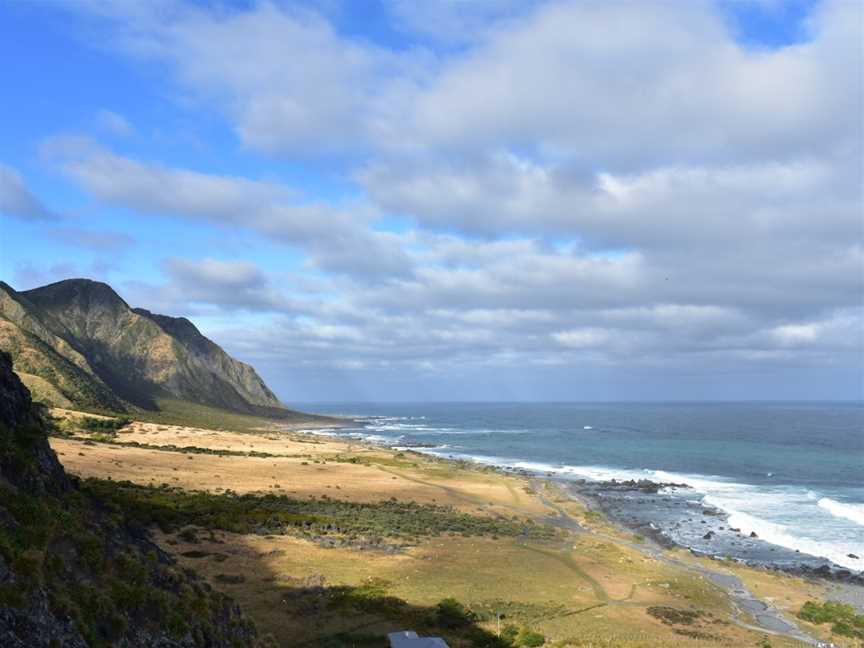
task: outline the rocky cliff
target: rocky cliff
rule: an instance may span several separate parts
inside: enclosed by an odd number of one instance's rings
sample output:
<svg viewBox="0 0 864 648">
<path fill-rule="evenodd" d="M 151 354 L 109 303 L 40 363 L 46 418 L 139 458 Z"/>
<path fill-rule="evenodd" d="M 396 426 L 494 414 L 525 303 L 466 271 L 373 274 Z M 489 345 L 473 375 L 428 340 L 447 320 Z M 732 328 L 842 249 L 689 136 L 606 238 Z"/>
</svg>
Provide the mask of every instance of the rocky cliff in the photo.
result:
<svg viewBox="0 0 864 648">
<path fill-rule="evenodd" d="M 14 371 L 8 354 L 0 352 L 0 645 L 5 648 L 152 647 L 174 648 L 211 647 L 257 647 L 255 626 L 244 618 L 237 605 L 189 572 L 181 570 L 120 511 L 110 508 L 79 487 L 75 479 L 67 477 L 46 439 L 47 424 Z"/>
</svg>

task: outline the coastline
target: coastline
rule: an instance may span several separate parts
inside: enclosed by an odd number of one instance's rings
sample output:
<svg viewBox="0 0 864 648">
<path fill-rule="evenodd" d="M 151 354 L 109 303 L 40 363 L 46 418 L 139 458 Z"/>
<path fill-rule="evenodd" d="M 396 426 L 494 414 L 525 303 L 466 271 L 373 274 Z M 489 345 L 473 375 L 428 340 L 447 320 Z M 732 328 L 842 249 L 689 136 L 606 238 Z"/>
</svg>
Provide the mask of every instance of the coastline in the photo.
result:
<svg viewBox="0 0 864 648">
<path fill-rule="evenodd" d="M 848 583 L 864 590 L 864 571 L 855 572 L 824 558 L 808 555 L 775 546 L 754 534 L 752 538 L 729 525 L 730 515 L 717 508 L 703 505 L 699 514 L 706 530 L 702 539 L 714 541 L 725 531 L 728 538 L 737 538 L 733 542 L 750 542 L 760 545 L 760 554 L 774 553 L 783 554 L 789 557 L 788 561 L 738 558 L 723 553 L 723 543 L 713 551 L 699 548 L 680 541 L 652 522 L 647 522 L 628 515 L 628 511 L 622 511 L 608 495 L 614 493 L 647 492 L 662 498 L 666 489 L 682 488 L 680 485 L 665 484 L 653 482 L 599 482 L 552 480 L 565 486 L 565 491 L 590 509 L 603 513 L 609 520 L 634 533 L 650 539 L 664 549 L 682 548 L 695 556 L 721 562 L 730 561 L 750 567 L 781 572 L 797 576 L 818 578 L 837 583 Z"/>
<path fill-rule="evenodd" d="M 651 517 L 658 509 L 657 503 L 682 505 L 674 499 L 674 491 L 693 490 L 687 483 L 657 482 L 648 479 L 606 480 L 572 479 L 547 471 L 496 463 L 493 458 L 462 457 L 446 453 L 446 448 L 433 444 L 415 443 L 408 445 L 387 442 L 373 434 L 367 435 L 357 433 L 351 436 L 352 442 L 383 450 L 394 450 L 413 453 L 462 466 L 484 466 L 505 474 L 517 474 L 529 479 L 539 479 L 557 486 L 570 497 L 588 510 L 598 512 L 621 530 L 649 540 L 664 550 L 682 549 L 697 557 L 719 562 L 731 562 L 753 568 L 820 580 L 834 585 L 860 612 L 864 612 L 864 569 L 853 570 L 825 558 L 775 545 L 753 532 L 745 533 L 729 524 L 730 514 L 709 504 L 688 502 L 693 510 L 689 512 L 701 535 L 691 536 L 692 541 L 700 539 L 705 542 L 687 542 Z M 365 428 L 368 424 L 361 418 L 344 417 L 345 424 L 337 428 Z M 339 434 L 327 434 L 327 428 L 305 426 L 310 434 L 326 436 L 336 439 L 345 438 Z M 751 557 L 734 556 L 742 546 L 750 546 Z M 633 515 L 634 511 L 642 511 L 642 515 Z M 733 547 L 739 548 L 737 552 L 728 551 Z M 852 595 L 844 588 L 851 586 Z M 644 506 L 647 502 L 655 506 Z"/>
</svg>

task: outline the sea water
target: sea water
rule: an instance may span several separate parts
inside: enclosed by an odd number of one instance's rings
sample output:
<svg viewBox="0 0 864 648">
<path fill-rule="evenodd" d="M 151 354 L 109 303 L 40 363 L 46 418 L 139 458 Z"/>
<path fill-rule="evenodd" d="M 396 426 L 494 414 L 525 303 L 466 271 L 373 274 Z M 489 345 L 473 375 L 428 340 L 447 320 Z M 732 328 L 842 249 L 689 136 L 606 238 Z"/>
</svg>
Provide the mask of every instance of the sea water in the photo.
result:
<svg viewBox="0 0 864 648">
<path fill-rule="evenodd" d="M 644 479 L 689 484 L 677 496 L 724 512 L 726 526 L 757 534 L 761 545 L 820 558 L 856 572 L 864 571 L 864 403 L 626 403 L 604 404 L 564 403 L 422 403 L 408 404 L 330 403 L 298 405 L 307 411 L 356 417 L 363 425 L 324 433 L 364 439 L 397 447 L 406 446 L 425 452 L 578 480 Z M 685 545 L 698 545 L 702 535 L 686 508 L 665 506 L 647 507 L 640 501 L 640 515 L 653 515 L 678 535 L 673 539 Z M 753 542 L 733 542 L 722 549 L 726 555 L 741 552 L 745 559 L 754 556 Z M 668 515 L 676 515 L 682 519 L 671 522 Z"/>
</svg>

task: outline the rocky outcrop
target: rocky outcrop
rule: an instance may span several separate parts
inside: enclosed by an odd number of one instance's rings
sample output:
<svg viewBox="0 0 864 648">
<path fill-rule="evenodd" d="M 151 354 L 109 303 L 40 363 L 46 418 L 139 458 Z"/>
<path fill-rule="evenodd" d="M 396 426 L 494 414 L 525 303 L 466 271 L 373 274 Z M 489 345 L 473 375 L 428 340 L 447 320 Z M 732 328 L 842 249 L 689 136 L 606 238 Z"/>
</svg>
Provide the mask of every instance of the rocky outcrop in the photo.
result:
<svg viewBox="0 0 864 648">
<path fill-rule="evenodd" d="M 252 414 L 276 414 L 287 411 L 251 366 L 231 357 L 205 336 L 188 319 L 170 317 L 132 308 L 107 284 L 83 279 L 71 279 L 20 293 L 0 281 L 0 348 L 13 354 L 17 369 L 50 401 L 52 392 L 45 384 L 52 386 L 63 400 L 84 408 L 123 411 L 133 407 L 155 409 L 159 398 L 172 398 Z"/>
<path fill-rule="evenodd" d="M 107 507 L 73 479 L 68 478 L 47 441 L 45 420 L 14 372 L 9 354 L 0 353 L 0 646 L 7 648 L 34 648 L 116 646 L 131 648 L 253 647 L 258 645 L 254 625 L 244 618 L 236 604 L 188 571 L 180 570 L 123 512 Z"/>
</svg>

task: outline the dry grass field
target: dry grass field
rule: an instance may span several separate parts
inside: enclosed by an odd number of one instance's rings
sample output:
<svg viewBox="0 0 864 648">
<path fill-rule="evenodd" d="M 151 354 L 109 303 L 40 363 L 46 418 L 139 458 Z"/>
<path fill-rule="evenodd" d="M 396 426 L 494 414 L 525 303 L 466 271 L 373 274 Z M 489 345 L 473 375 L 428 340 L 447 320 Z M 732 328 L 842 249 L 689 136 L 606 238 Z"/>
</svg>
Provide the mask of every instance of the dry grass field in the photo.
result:
<svg viewBox="0 0 864 648">
<path fill-rule="evenodd" d="M 374 506 L 389 500 L 450 508 L 428 509 L 441 517 L 465 514 L 502 522 L 502 533 L 439 531 L 372 546 L 362 541 L 332 542 L 343 530 L 319 535 L 292 527 L 260 528 L 244 533 L 185 525 L 153 529 L 153 539 L 184 566 L 200 573 L 215 587 L 234 596 L 275 646 L 381 646 L 383 633 L 408 627 L 428 628 L 446 636 L 453 647 L 492 645 L 500 627 L 518 636 L 515 642 L 530 642 L 529 630 L 543 635 L 548 646 L 620 646 L 627 648 L 658 646 L 794 646 L 800 643 L 741 626 L 752 620 L 737 615 L 727 594 L 695 572 L 646 553 L 627 531 L 615 527 L 550 486 L 539 486 L 526 478 L 427 457 L 286 430 L 219 430 L 138 421 L 112 434 L 83 432 L 79 413 L 54 410 L 62 434 L 51 442 L 68 471 L 81 477 L 149 486 L 140 492 L 167 500 L 196 492 L 214 496 L 260 498 L 264 501 L 343 502 Z M 730 566 L 754 591 L 793 615 L 804 601 L 822 596 L 820 585 L 756 570 Z M 585 531 L 551 530 L 541 525 L 562 511 L 583 525 Z M 451 619 L 441 601 L 452 597 L 468 612 L 466 618 Z M 534 525 L 545 532 L 513 533 L 512 525 Z M 681 551 L 670 554 L 683 564 L 697 564 L 698 560 Z"/>
</svg>

